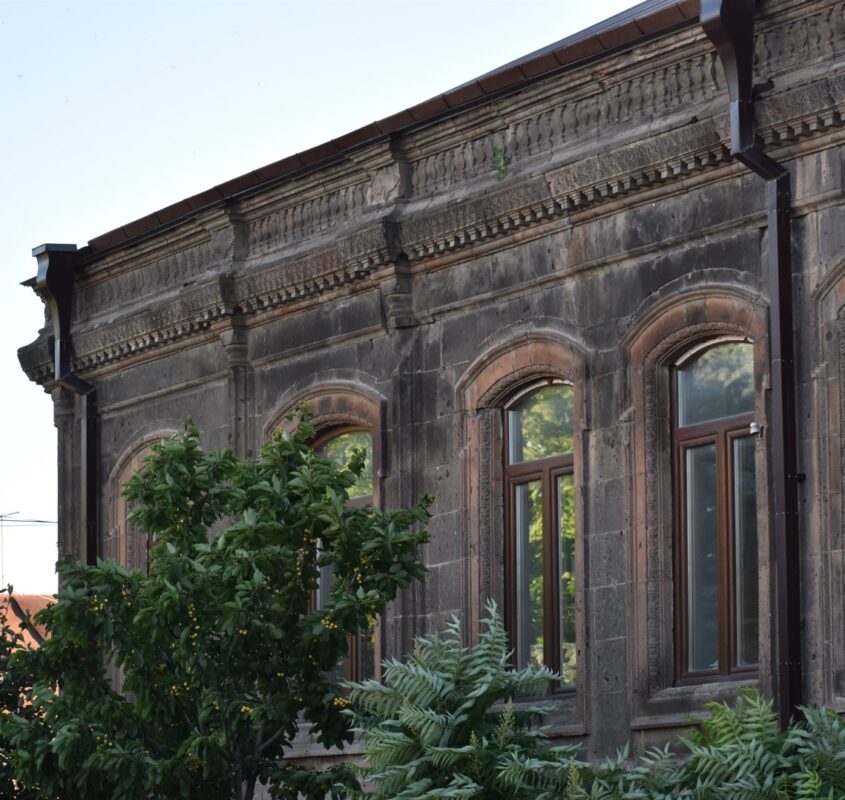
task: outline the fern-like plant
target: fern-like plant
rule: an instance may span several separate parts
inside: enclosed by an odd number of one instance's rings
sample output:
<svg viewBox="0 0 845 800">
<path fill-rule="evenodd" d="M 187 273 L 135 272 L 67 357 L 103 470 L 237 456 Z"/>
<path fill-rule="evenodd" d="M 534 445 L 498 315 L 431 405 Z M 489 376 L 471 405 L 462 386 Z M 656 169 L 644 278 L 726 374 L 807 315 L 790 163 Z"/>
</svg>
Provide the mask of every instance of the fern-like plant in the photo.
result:
<svg viewBox="0 0 845 800">
<path fill-rule="evenodd" d="M 569 800 L 628 800 L 635 798 L 658 800 L 685 798 L 692 800 L 831 800 L 845 797 L 845 722 L 831 710 L 805 708 L 803 721 L 781 733 L 770 701 L 753 689 L 739 691 L 736 704 L 732 707 L 719 703 L 707 704 L 711 717 L 701 722 L 688 738 L 681 738 L 680 743 L 688 753 L 681 758 L 668 747 L 650 750 L 635 760 L 629 759 L 626 748 L 616 758 L 594 767 L 573 764 L 573 770 L 579 769 L 578 782 L 564 797 Z"/>
<path fill-rule="evenodd" d="M 363 775 L 369 788 L 356 796 L 373 800 L 712 800 L 840 800 L 845 797 L 845 723 L 834 711 L 803 708 L 804 719 L 785 732 L 779 730 L 772 703 L 753 689 L 741 690 L 733 707 L 718 703 L 707 704 L 710 718 L 700 722 L 678 747 L 654 748 L 632 759 L 626 746 L 615 757 L 594 765 L 575 760 L 575 748 L 549 748 L 542 730 L 532 726 L 549 706 L 526 708 L 514 698 L 541 694 L 557 676 L 545 668 L 530 667 L 516 671 L 509 668 L 506 635 L 494 604 L 490 603 L 478 645 L 472 649 L 463 648 L 459 622 L 453 619 L 444 634 L 418 639 L 413 656 L 407 662 L 387 661 L 383 685 L 374 681 L 350 685 L 350 713 L 364 730 L 368 763 Z"/>
<path fill-rule="evenodd" d="M 510 668 L 506 634 L 495 604 L 490 601 L 478 644 L 472 649 L 463 647 L 460 622 L 454 618 L 444 633 L 417 639 L 414 653 L 406 662 L 386 661 L 383 682 L 350 683 L 351 714 L 364 731 L 368 765 L 363 774 L 370 788 L 360 795 L 375 800 L 453 800 L 457 798 L 499 800 L 561 800 L 571 780 L 572 748 L 548 748 L 544 732 L 531 724 L 551 706 L 514 704 L 515 697 L 542 695 L 558 676 L 547 668 L 531 666 L 518 670 Z"/>
</svg>

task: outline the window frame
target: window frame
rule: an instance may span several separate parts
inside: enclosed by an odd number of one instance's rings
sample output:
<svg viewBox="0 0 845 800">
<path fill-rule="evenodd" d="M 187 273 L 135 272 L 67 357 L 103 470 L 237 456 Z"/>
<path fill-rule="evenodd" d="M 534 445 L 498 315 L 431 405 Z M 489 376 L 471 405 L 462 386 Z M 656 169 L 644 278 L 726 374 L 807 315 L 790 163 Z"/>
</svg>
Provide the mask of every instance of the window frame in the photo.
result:
<svg viewBox="0 0 845 800">
<path fill-rule="evenodd" d="M 359 422 L 342 422 L 321 427 L 310 442 L 310 446 L 316 453 L 321 446 L 347 433 L 364 432 L 369 434 L 371 441 L 371 465 L 373 488 L 372 493 L 348 498 L 347 503 L 349 507 L 375 506 L 378 472 L 376 462 L 375 436 L 371 427 Z M 361 676 L 361 651 L 359 645 L 360 635 L 350 633 L 347 637 L 347 653 L 342 665 L 344 680 L 357 681 L 371 677 L 379 681 L 381 680 L 382 634 L 382 622 L 380 614 L 376 619 L 373 634 L 373 656 L 374 668 L 372 676 Z M 312 606 L 315 611 L 318 607 L 318 588 L 312 592 Z"/>
<path fill-rule="evenodd" d="M 688 727 L 690 716 L 705 713 L 706 702 L 734 702 L 740 688 L 755 686 L 765 695 L 775 690 L 772 576 L 775 570 L 768 471 L 769 441 L 767 390 L 770 378 L 768 306 L 757 285 L 724 284 L 724 273 L 704 266 L 697 274 L 698 284 L 690 286 L 689 275 L 665 286 L 641 306 L 619 344 L 625 358 L 626 374 L 620 388 L 623 455 L 628 465 L 625 535 L 629 538 L 628 674 L 631 687 L 631 726 L 633 731 L 651 731 L 656 717 L 666 726 Z M 763 433 L 755 450 L 758 546 L 759 673 L 755 677 L 689 685 L 676 682 L 674 638 L 674 510 L 672 492 L 671 399 L 670 368 L 680 355 L 700 343 L 724 336 L 748 338 L 754 346 L 755 418 Z"/>
<path fill-rule="evenodd" d="M 370 434 L 371 463 L 373 490 L 370 494 L 352 497 L 348 498 L 348 505 L 352 507 L 370 505 L 375 505 L 375 488 L 376 478 L 374 437 L 372 429 L 368 426 L 358 423 L 351 422 L 322 428 L 310 442 L 310 447 L 316 452 L 325 444 L 347 433 L 363 432 Z"/>
<path fill-rule="evenodd" d="M 103 558 L 114 558 L 122 567 L 149 574 L 149 551 L 153 543 L 151 534 L 143 535 L 144 542 L 135 527 L 130 525 L 127 519 L 131 510 L 123 492 L 126 483 L 138 472 L 144 468 L 146 459 L 152 452 L 153 446 L 163 441 L 167 441 L 177 434 L 176 429 L 161 429 L 145 435 L 124 450 L 109 475 L 109 533 L 106 539 L 100 542 L 99 549 Z"/>
<path fill-rule="evenodd" d="M 735 472 L 733 442 L 744 438 L 756 438 L 749 428 L 756 418 L 758 385 L 756 375 L 751 375 L 755 394 L 754 409 L 743 414 L 681 426 L 678 387 L 680 371 L 713 349 L 728 343 L 744 343 L 750 345 L 754 359 L 754 342 L 746 336 L 725 335 L 707 339 L 688 346 L 669 368 L 672 479 L 673 539 L 673 583 L 675 684 L 679 686 L 753 679 L 759 674 L 760 654 L 758 648 L 758 664 L 751 666 L 737 666 L 736 564 L 735 551 L 736 543 L 734 487 Z M 711 671 L 694 671 L 689 669 L 689 581 L 687 553 L 687 471 L 685 460 L 687 451 L 708 444 L 715 444 L 717 529 L 716 533 L 718 622 L 717 645 L 718 669 Z M 758 548 L 760 544 L 760 529 L 758 525 Z M 758 640 L 761 627 L 758 619 Z"/>
<path fill-rule="evenodd" d="M 577 402 L 575 386 L 570 382 L 555 378 L 547 378 L 521 387 L 501 406 L 502 428 L 504 535 L 504 618 L 510 646 L 515 660 L 517 650 L 516 633 L 518 628 L 517 589 L 518 585 L 515 487 L 537 480 L 541 481 L 543 525 L 543 608 L 544 664 L 562 675 L 561 651 L 562 645 L 560 610 L 561 602 L 562 567 L 559 563 L 557 543 L 559 510 L 555 486 L 558 476 L 570 475 L 575 488 L 575 414 L 573 414 L 573 450 L 567 453 L 514 464 L 510 463 L 510 433 L 509 412 L 536 393 L 549 386 L 569 386 L 572 390 L 573 412 Z M 580 665 L 576 665 L 576 678 L 573 683 L 555 682 L 552 692 L 575 693 Z M 579 561 L 579 523 L 577 509 L 574 513 L 576 530 L 574 562 L 577 568 Z M 578 604 L 576 601 L 576 641 L 572 643 L 578 648 Z M 576 594 L 579 586 L 579 576 L 576 571 L 575 580 Z"/>
</svg>

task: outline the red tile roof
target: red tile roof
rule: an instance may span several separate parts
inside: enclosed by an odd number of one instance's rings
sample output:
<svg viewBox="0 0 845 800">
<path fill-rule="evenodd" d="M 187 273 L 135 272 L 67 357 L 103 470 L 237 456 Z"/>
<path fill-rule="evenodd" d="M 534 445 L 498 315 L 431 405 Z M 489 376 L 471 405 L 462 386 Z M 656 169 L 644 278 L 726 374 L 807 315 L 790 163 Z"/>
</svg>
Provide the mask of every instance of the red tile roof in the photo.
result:
<svg viewBox="0 0 845 800">
<path fill-rule="evenodd" d="M 8 626 L 20 631 L 23 637 L 24 643 L 27 647 L 38 647 L 43 642 L 47 635 L 44 628 L 34 623 L 26 624 L 27 615 L 31 618 L 49 604 L 56 602 L 55 596 L 49 595 L 38 595 L 16 594 L 10 596 L 4 593 L 0 598 L 0 616 L 5 615 Z"/>
</svg>

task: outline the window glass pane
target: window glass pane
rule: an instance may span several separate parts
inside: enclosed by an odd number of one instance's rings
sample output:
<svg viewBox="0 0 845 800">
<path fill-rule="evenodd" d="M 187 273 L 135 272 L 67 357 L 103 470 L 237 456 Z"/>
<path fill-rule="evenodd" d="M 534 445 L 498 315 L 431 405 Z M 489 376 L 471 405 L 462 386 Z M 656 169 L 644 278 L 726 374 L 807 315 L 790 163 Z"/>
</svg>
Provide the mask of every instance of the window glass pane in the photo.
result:
<svg viewBox="0 0 845 800">
<path fill-rule="evenodd" d="M 319 610 L 325 608 L 328 604 L 330 598 L 330 594 L 334 581 L 334 564 L 326 564 L 319 567 L 318 583 L 316 601 L 316 608 Z M 319 549 L 318 552 L 323 552 Z"/>
<path fill-rule="evenodd" d="M 686 512 L 688 668 L 692 673 L 718 670 L 718 586 L 717 527 L 716 449 L 715 443 L 687 449 L 685 453 L 686 479 Z"/>
<path fill-rule="evenodd" d="M 557 476 L 558 540 L 558 561 L 561 579 L 560 595 L 561 645 L 561 666 L 560 671 L 565 685 L 575 684 L 576 669 L 575 600 L 575 535 L 574 490 L 573 475 Z"/>
<path fill-rule="evenodd" d="M 319 447 L 317 451 L 320 456 L 343 467 L 348 464 L 355 449 L 364 449 L 366 454 L 364 469 L 355 482 L 348 490 L 350 498 L 369 496 L 373 494 L 372 457 L 372 437 L 368 431 L 348 431 L 332 438 Z"/>
<path fill-rule="evenodd" d="M 509 464 L 515 464 L 573 452 L 573 429 L 574 391 L 571 385 L 550 385 L 531 394 L 508 411 L 509 444 L 508 449 Z"/>
<path fill-rule="evenodd" d="M 544 612 L 542 487 L 541 481 L 536 480 L 514 486 L 515 539 L 516 550 L 516 659 L 518 668 L 531 663 L 539 665 L 544 664 Z"/>
<path fill-rule="evenodd" d="M 357 674 L 354 679 L 360 681 L 366 680 L 374 678 L 376 674 L 375 665 L 375 647 L 376 625 L 374 620 L 369 628 L 361 631 L 355 639 L 354 645 L 357 651 Z"/>
<path fill-rule="evenodd" d="M 679 425 L 683 427 L 707 421 L 722 419 L 753 412 L 754 408 L 753 347 L 749 342 L 730 342 L 710 348 L 688 365 L 678 370 L 678 389 Z"/>
<path fill-rule="evenodd" d="M 733 440 L 733 469 L 735 561 L 736 607 L 736 650 L 737 666 L 746 667 L 756 666 L 758 662 L 758 566 L 757 543 L 757 516 L 754 441 L 750 436 Z"/>
</svg>

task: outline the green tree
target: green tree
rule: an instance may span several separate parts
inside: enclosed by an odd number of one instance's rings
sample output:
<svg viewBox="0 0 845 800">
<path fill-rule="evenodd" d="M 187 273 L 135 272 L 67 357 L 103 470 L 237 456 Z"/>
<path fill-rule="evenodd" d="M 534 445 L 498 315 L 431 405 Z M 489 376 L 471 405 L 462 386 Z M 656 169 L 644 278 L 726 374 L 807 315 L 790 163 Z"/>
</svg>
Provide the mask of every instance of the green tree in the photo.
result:
<svg viewBox="0 0 845 800">
<path fill-rule="evenodd" d="M 259 781 L 277 798 L 323 797 L 336 774 L 312 774 L 281 759 L 302 721 L 313 724 L 312 733 L 328 747 L 352 740 L 348 718 L 341 713 L 347 702 L 332 673 L 346 652 L 348 635 L 364 628 L 407 583 L 425 573 L 415 554 L 428 535 L 418 527 L 428 519 L 427 498 L 410 510 L 383 512 L 371 507 L 349 507 L 346 494 L 363 468 L 364 454 L 357 451 L 347 468 L 339 468 L 315 454 L 308 444 L 315 431 L 306 422 L 293 434 L 279 433 L 255 462 L 240 461 L 230 451 L 204 453 L 195 428 L 160 444 L 126 489 L 136 529 L 153 535 L 148 575 L 127 571 L 111 561 L 89 568 L 69 560 L 62 562 L 59 602 L 38 616 L 52 637 L 39 650 L 17 653 L 12 660 L 35 676 L 30 699 L 39 716 L 7 715 L 0 726 L 14 747 L 15 776 L 41 798 L 104 800 L 196 798 L 250 800 Z M 317 610 L 313 601 L 321 566 L 331 566 L 335 577 L 327 603 Z M 107 677 L 106 664 L 114 664 L 122 671 L 122 692 L 116 692 Z"/>
<path fill-rule="evenodd" d="M 20 628 L 10 624 L 9 613 L 9 606 L 8 602 L 0 602 L 0 709 L 7 714 L 13 713 L 25 718 L 34 718 L 37 714 L 37 710 L 26 702 L 27 693 L 32 684 L 32 675 L 12 663 L 12 654 L 26 646 Z M 12 760 L 13 746 L 0 727 L 0 800 L 29 800 L 34 797 L 32 793 L 19 785 L 14 781 Z M 9 586 L 2 594 L 11 595 L 12 591 Z"/>
</svg>

